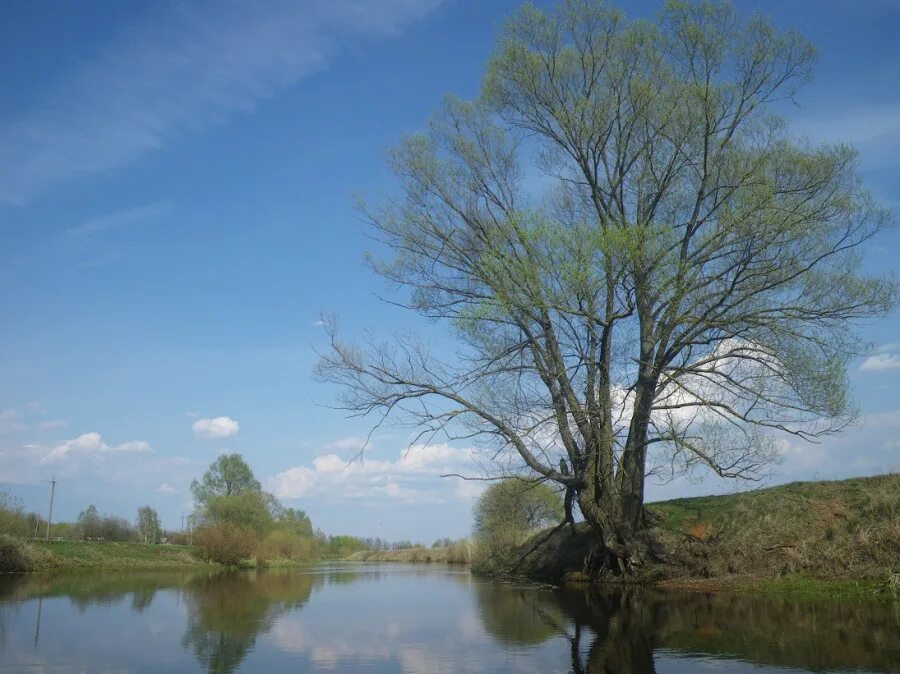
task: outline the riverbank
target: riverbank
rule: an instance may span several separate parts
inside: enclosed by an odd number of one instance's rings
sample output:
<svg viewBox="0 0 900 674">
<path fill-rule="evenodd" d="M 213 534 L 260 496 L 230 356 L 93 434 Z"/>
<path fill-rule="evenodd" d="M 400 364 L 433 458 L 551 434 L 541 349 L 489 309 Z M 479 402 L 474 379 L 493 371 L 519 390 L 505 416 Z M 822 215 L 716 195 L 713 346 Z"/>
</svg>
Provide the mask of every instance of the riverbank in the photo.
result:
<svg viewBox="0 0 900 674">
<path fill-rule="evenodd" d="M 652 525 L 648 533 L 662 562 L 648 565 L 632 582 L 670 587 L 815 597 L 896 597 L 900 588 L 897 565 L 900 558 L 900 473 L 839 481 L 794 483 L 745 493 L 681 499 L 651 504 L 646 508 Z M 515 569 L 490 566 L 490 561 L 475 570 L 491 574 L 515 573 L 536 580 L 554 583 L 607 581 L 611 578 L 587 578 L 583 572 L 583 560 L 597 541 L 590 528 L 583 524 L 559 531 Z M 532 546 L 526 543 L 523 552 Z"/>
<path fill-rule="evenodd" d="M 36 571 L 75 570 L 157 570 L 210 567 L 211 565 L 197 559 L 191 552 L 191 548 L 187 546 L 163 544 L 153 545 L 127 542 L 23 541 L 24 552 L 29 568 L 20 570 Z"/>
<path fill-rule="evenodd" d="M 196 554 L 197 549 L 189 546 L 168 544 L 147 544 L 127 542 L 63 541 L 22 540 L 5 537 L 0 543 L 0 556 L 4 557 L 4 572 L 38 572 L 76 570 L 159 571 L 186 569 L 225 569 L 223 565 L 201 560 Z M 240 564 L 238 568 L 279 568 L 299 566 L 308 566 L 318 560 L 267 559 L 264 563 L 253 557 Z M 9 562 L 9 551 L 4 549 L 11 544 L 15 546 L 18 559 Z"/>
</svg>

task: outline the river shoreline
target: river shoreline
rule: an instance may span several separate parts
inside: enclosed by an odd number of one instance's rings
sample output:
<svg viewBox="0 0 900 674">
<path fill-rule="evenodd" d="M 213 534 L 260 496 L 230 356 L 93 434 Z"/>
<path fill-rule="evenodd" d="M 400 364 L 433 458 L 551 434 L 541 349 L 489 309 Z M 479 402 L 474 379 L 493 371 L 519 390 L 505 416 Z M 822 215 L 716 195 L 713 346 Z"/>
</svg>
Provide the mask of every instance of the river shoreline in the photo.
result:
<svg viewBox="0 0 900 674">
<path fill-rule="evenodd" d="M 884 579 L 813 578 L 797 574 L 774 578 L 740 575 L 703 579 L 686 577 L 652 581 L 585 580 L 571 579 L 551 583 L 531 577 L 502 574 L 480 574 L 473 572 L 476 576 L 491 580 L 532 584 L 542 586 L 588 589 L 616 588 L 635 586 L 650 589 L 684 591 L 711 594 L 721 593 L 800 600 L 860 601 L 881 603 L 899 601 L 897 587 L 900 582 L 900 573 Z M 99 571 L 121 573 L 149 571 L 227 571 L 228 567 L 201 561 L 192 556 L 189 546 L 147 545 L 137 543 L 51 542 L 32 542 L 53 556 L 32 570 L 14 575 L 92 574 Z M 469 568 L 469 564 L 448 562 L 443 554 L 432 554 L 412 560 L 396 554 L 356 555 L 340 561 L 358 564 L 378 564 L 446 565 Z M 250 562 L 239 567 L 243 569 L 309 568 L 332 561 L 322 559 L 310 563 L 287 560 L 272 560 L 259 567 Z"/>
</svg>

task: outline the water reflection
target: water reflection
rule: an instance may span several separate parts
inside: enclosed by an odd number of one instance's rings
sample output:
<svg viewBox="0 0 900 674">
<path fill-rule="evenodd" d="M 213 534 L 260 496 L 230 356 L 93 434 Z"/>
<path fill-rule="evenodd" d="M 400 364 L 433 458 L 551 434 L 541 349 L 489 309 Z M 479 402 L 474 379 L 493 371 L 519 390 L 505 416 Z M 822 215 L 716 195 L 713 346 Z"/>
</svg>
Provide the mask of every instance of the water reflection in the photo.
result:
<svg viewBox="0 0 900 674">
<path fill-rule="evenodd" d="M 228 674 L 234 672 L 254 645 L 258 634 L 270 631 L 277 617 L 288 611 L 301 608 L 309 599 L 313 588 L 322 584 L 325 576 L 308 574 L 300 575 L 276 571 L 260 573 L 236 573 L 198 579 L 185 586 L 184 591 L 187 607 L 187 628 L 181 642 L 184 648 L 190 650 L 210 674 Z"/>
<path fill-rule="evenodd" d="M 435 672 L 490 671 L 613 673 L 687 672 L 712 663 L 720 671 L 780 671 L 786 667 L 814 671 L 859 670 L 878 672 L 900 671 L 900 612 L 895 607 L 757 599 L 724 594 L 669 593 L 632 589 L 613 592 L 553 590 L 485 582 L 455 570 L 432 567 L 341 565 L 306 571 L 293 570 L 220 574 L 146 574 L 0 577 L 0 671 L 95 669 L 130 671 L 163 669 L 174 672 L 303 671 Z"/>
<path fill-rule="evenodd" d="M 650 590 L 626 589 L 614 592 L 575 591 L 523 594 L 523 611 L 542 620 L 570 643 L 571 671 L 593 673 L 620 672 L 655 673 L 655 662 L 662 655 L 681 657 L 699 656 L 719 660 L 740 660 L 760 666 L 800 668 L 818 672 L 854 669 L 891 672 L 900 670 L 900 611 L 897 606 L 817 602 L 798 602 L 721 593 L 667 593 Z M 551 609 L 558 609 L 566 618 L 561 621 Z M 533 602 L 530 612 L 524 607 Z"/>
</svg>

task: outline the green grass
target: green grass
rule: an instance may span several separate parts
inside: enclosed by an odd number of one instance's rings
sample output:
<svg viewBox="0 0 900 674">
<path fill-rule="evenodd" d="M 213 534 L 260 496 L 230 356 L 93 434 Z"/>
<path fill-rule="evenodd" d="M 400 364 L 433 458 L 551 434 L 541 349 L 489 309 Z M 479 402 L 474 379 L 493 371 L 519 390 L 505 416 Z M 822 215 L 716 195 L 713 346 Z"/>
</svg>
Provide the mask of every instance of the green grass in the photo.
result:
<svg viewBox="0 0 900 674">
<path fill-rule="evenodd" d="M 738 586 L 738 591 L 746 593 L 757 594 L 801 600 L 865 601 L 882 599 L 887 600 L 894 598 L 886 590 L 885 583 L 874 580 L 834 579 L 827 580 L 798 576 L 788 576 L 779 578 L 763 579 Z"/>
<path fill-rule="evenodd" d="M 92 568 L 128 570 L 137 569 L 159 569 L 206 566 L 192 555 L 189 546 L 167 545 L 153 545 L 138 543 L 42 541 L 34 541 L 30 544 L 36 550 L 35 570 Z"/>
</svg>

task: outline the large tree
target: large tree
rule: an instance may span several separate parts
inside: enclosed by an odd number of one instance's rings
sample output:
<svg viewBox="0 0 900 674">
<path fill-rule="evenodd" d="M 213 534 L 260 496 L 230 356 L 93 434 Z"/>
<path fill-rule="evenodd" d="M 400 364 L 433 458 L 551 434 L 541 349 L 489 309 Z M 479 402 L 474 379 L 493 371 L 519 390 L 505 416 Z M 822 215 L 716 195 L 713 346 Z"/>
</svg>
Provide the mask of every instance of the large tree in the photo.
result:
<svg viewBox="0 0 900 674">
<path fill-rule="evenodd" d="M 199 481 L 195 479 L 190 483 L 196 506 L 202 510 L 213 497 L 222 497 L 236 496 L 251 492 L 261 492 L 261 485 L 254 475 L 252 471 L 239 453 L 220 455 L 210 466 Z"/>
<path fill-rule="evenodd" d="M 449 100 L 424 133 L 405 139 L 390 158 L 401 195 L 366 213 L 392 256 L 374 268 L 410 296 L 400 303 L 451 328 L 461 347 L 449 356 L 409 336 L 354 347 L 332 334 L 332 348 L 320 362 L 321 377 L 345 386 L 344 404 L 354 412 L 398 415 L 425 430 L 492 441 L 506 472 L 519 471 L 565 486 L 620 568 L 640 559 L 645 478 L 655 470 L 678 471 L 700 466 L 730 478 L 755 478 L 777 453 L 773 436 L 783 432 L 809 439 L 840 431 L 854 416 L 845 378 L 848 360 L 863 350 L 853 323 L 888 311 L 897 297 L 893 281 L 868 275 L 861 266 L 859 247 L 889 224 L 890 215 L 864 190 L 856 171 L 856 153 L 847 145 L 815 145 L 792 136 L 777 113 L 810 78 L 815 51 L 796 31 L 779 31 L 763 16 L 740 17 L 729 3 L 669 1 L 654 22 L 626 20 L 619 11 L 597 0 L 569 0 L 547 14 L 527 4 L 509 21 L 489 64 L 481 95 L 474 101 Z"/>
</svg>

